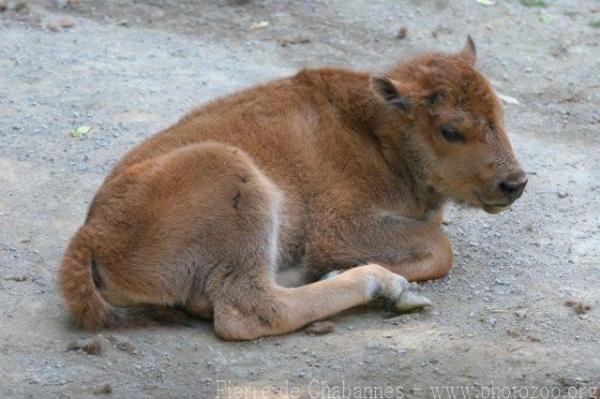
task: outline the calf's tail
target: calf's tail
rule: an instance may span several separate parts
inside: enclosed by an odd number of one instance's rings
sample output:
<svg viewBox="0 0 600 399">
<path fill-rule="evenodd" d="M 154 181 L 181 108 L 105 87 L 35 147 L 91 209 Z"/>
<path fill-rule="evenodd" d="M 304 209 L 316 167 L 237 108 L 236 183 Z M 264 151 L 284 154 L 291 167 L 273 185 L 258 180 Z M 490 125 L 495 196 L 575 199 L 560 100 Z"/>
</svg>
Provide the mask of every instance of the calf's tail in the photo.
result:
<svg viewBox="0 0 600 399">
<path fill-rule="evenodd" d="M 147 325 L 161 323 L 172 323 L 190 325 L 190 320 L 184 313 L 172 308 L 146 306 L 142 307 L 121 307 L 112 305 L 103 298 L 98 290 L 94 281 L 92 266 L 93 252 L 90 244 L 92 239 L 87 232 L 86 226 L 82 226 L 70 242 L 58 271 L 58 283 L 60 291 L 66 303 L 74 324 L 86 330 L 97 330 L 103 328 L 115 328 Z"/>
</svg>

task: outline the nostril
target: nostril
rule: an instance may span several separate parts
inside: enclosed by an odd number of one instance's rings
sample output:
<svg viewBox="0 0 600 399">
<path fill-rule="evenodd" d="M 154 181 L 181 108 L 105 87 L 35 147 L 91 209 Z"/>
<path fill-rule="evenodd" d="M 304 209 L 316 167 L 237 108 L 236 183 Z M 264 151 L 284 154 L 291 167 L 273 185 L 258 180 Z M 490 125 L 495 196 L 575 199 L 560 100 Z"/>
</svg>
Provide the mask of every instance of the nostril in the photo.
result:
<svg viewBox="0 0 600 399">
<path fill-rule="evenodd" d="M 527 183 L 527 178 L 514 181 L 509 180 L 500 182 L 498 187 L 501 192 L 507 196 L 511 198 L 518 198 L 522 193 Z"/>
<path fill-rule="evenodd" d="M 511 195 L 515 193 L 518 189 L 517 184 L 510 182 L 504 181 L 499 184 L 499 190 L 505 194 Z"/>
</svg>

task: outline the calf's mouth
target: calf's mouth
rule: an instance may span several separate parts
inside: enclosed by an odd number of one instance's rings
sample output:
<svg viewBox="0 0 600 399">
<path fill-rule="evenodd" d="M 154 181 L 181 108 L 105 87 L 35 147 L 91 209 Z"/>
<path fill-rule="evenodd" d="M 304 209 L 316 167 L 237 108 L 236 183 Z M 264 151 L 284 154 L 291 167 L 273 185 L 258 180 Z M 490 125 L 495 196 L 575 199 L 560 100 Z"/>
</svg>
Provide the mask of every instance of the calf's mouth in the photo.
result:
<svg viewBox="0 0 600 399">
<path fill-rule="evenodd" d="M 505 201 L 501 202 L 498 201 L 486 200 L 480 192 L 476 189 L 475 194 L 479 202 L 482 209 L 486 212 L 492 214 L 496 214 L 501 212 L 509 208 L 514 202 L 514 200 Z"/>
</svg>

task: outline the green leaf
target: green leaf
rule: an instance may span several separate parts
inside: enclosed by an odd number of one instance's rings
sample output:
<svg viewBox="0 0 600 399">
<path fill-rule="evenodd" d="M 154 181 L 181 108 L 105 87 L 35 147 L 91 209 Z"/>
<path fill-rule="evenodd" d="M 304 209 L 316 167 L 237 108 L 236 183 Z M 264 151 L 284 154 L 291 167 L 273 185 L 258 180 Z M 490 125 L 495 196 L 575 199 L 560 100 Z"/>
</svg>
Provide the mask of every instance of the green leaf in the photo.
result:
<svg viewBox="0 0 600 399">
<path fill-rule="evenodd" d="M 545 24 L 549 22 L 553 19 L 551 15 L 547 14 L 543 13 L 545 14 L 541 14 L 539 17 L 540 22 Z"/>
<path fill-rule="evenodd" d="M 92 128 L 89 126 L 83 125 L 85 126 L 80 126 L 74 129 L 69 133 L 71 137 L 79 137 L 77 138 L 84 136 L 88 134 Z"/>
<path fill-rule="evenodd" d="M 548 6 L 546 0 L 520 0 L 521 4 L 527 7 L 539 7 L 544 8 Z"/>
</svg>

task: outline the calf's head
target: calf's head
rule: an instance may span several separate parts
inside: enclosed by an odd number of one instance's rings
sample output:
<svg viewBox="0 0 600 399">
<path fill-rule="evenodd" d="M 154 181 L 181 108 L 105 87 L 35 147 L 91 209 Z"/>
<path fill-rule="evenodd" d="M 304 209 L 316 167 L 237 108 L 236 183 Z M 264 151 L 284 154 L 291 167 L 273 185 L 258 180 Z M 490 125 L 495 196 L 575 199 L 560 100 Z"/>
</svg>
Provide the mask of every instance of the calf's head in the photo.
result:
<svg viewBox="0 0 600 399">
<path fill-rule="evenodd" d="M 522 193 L 528 180 L 516 159 L 504 126 L 503 113 L 500 101 L 486 78 L 474 68 L 476 53 L 474 44 L 470 36 L 463 50 L 455 54 L 427 54 L 390 70 L 385 77 L 372 77 L 371 82 L 373 89 L 387 105 L 380 139 L 386 146 L 395 149 L 391 153 L 402 154 L 411 158 L 411 166 L 418 168 L 426 184 L 451 199 L 481 208 L 490 213 L 497 213 L 509 207 Z"/>
</svg>

